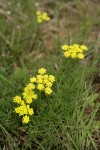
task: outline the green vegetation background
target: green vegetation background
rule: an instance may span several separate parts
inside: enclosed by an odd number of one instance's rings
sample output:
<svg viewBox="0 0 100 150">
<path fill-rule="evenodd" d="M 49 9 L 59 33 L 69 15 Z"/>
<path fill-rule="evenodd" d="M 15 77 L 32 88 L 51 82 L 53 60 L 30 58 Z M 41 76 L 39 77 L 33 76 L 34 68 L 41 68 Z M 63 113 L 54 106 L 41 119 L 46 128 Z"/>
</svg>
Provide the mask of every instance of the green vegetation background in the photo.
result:
<svg viewBox="0 0 100 150">
<path fill-rule="evenodd" d="M 99 1 L 91 1 L 83 0 L 85 1 L 75 0 L 71 1 L 65 0 L 56 0 L 57 2 L 52 0 L 48 1 L 44 0 L 45 1 L 13 0 L 1 0 L 0 3 L 0 71 L 0 149 L 15 150 L 13 149 L 30 150 L 36 149 L 43 150 L 49 150 L 53 149 L 64 150 L 99 150 L 99 112 L 98 89 L 93 87 L 94 79 L 94 75 L 99 73 L 98 65 L 99 61 L 100 37 L 99 31 L 100 21 L 100 16 Z M 21 93 L 23 88 L 28 82 L 30 77 L 36 74 L 38 69 L 44 66 L 48 71 L 50 73 L 56 76 L 56 82 L 54 86 L 54 96 L 42 98 L 36 101 L 33 106 L 35 114 L 31 119 L 31 123 L 25 126 L 21 122 L 21 118 L 14 113 L 14 104 L 12 101 L 13 96 Z M 66 59 L 62 56 L 61 47 L 63 43 L 70 44 L 75 43 L 82 44 L 86 44 L 89 50 L 86 54 L 86 58 L 82 61 L 70 59 Z M 37 24 L 35 14 L 36 10 L 47 11 L 51 18 L 50 22 L 46 23 L 46 22 L 41 25 Z"/>
</svg>

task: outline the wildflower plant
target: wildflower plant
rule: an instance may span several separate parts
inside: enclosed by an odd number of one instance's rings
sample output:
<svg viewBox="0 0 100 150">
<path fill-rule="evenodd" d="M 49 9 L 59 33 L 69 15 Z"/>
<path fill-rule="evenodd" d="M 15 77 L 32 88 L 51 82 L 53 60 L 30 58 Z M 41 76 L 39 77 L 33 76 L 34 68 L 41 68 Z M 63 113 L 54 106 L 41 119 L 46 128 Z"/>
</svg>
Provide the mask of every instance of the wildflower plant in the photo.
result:
<svg viewBox="0 0 100 150">
<path fill-rule="evenodd" d="M 72 44 L 74 45 L 62 45 L 61 47 L 63 51 L 63 53 L 66 58 L 70 57 L 74 59 L 74 58 L 83 59 L 84 57 L 84 53 L 88 48 L 84 45 Z"/>
<path fill-rule="evenodd" d="M 40 23 L 44 22 L 45 21 L 49 21 L 50 19 L 50 18 L 47 13 L 48 12 L 43 12 L 43 13 L 39 11 L 36 12 L 37 18 L 37 22 Z"/>
<path fill-rule="evenodd" d="M 38 71 L 38 75 L 37 75 L 34 77 L 30 78 L 30 81 L 29 82 L 23 90 L 22 97 L 24 98 L 22 98 L 19 96 L 18 95 L 13 98 L 13 102 L 17 103 L 18 107 L 15 108 L 15 114 L 16 112 L 19 116 L 23 116 L 22 122 L 25 124 L 29 123 L 30 121 L 30 116 L 34 115 L 34 111 L 33 108 L 30 107 L 31 103 L 35 100 L 38 99 L 39 92 L 43 92 L 47 95 L 51 95 L 53 93 L 52 88 L 52 86 L 55 81 L 55 77 L 53 75 L 49 75 L 46 73 L 46 69 L 44 68 L 40 68 Z"/>
</svg>

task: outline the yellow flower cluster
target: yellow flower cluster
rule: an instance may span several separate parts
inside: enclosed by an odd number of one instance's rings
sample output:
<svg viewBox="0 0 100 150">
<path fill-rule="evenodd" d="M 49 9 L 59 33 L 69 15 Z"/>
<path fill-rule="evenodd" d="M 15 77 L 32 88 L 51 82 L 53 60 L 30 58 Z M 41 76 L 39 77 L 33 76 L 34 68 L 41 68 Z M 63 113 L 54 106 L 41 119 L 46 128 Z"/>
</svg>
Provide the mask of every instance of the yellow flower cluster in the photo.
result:
<svg viewBox="0 0 100 150">
<path fill-rule="evenodd" d="M 46 12 L 40 13 L 42 12 L 38 11 L 36 13 L 37 17 L 37 21 L 38 23 L 42 23 L 44 21 L 49 21 L 50 19 L 50 18 Z"/>
<path fill-rule="evenodd" d="M 83 59 L 84 57 L 84 51 L 88 50 L 86 49 L 88 48 L 84 45 L 73 44 L 73 45 L 68 46 L 70 45 L 62 45 L 62 47 L 61 47 L 64 53 L 64 55 L 67 59 L 69 57 Z"/>
<path fill-rule="evenodd" d="M 20 115 L 18 116 L 23 116 L 22 122 L 26 124 L 30 121 L 30 116 L 34 114 L 33 108 L 30 108 L 30 104 L 31 104 L 33 100 L 37 99 L 37 94 L 33 91 L 35 87 L 34 88 L 33 84 L 29 83 L 30 84 L 26 84 L 28 85 L 24 88 L 23 93 L 23 99 L 19 96 L 15 96 L 13 99 L 14 102 L 18 104 L 18 107 L 15 108 L 15 112 L 18 114 Z"/>
<path fill-rule="evenodd" d="M 55 77 L 52 75 L 50 75 L 46 74 L 46 69 L 44 68 L 40 68 L 38 71 L 38 75 L 35 77 L 30 78 L 30 82 L 34 84 L 33 85 L 40 91 L 44 91 L 46 93 L 44 94 L 51 95 L 53 91 L 52 90 L 51 88 L 55 80 Z"/>
<path fill-rule="evenodd" d="M 23 98 L 19 97 L 21 96 L 15 96 L 13 99 L 14 102 L 18 104 L 18 107 L 15 108 L 15 112 L 18 114 L 20 115 L 18 116 L 23 116 L 22 122 L 26 124 L 30 121 L 30 116 L 34 114 L 33 108 L 30 108 L 30 104 L 34 101 L 32 100 L 36 100 L 38 97 L 38 95 L 34 92 L 38 90 L 40 91 L 44 91 L 45 94 L 50 95 L 54 92 L 52 90 L 51 88 L 55 80 L 55 77 L 52 75 L 50 75 L 46 74 L 46 69 L 44 68 L 40 68 L 38 71 L 38 75 L 35 76 L 37 77 L 34 77 L 30 78 L 30 81 L 23 90 L 23 94 L 22 92 Z"/>
</svg>

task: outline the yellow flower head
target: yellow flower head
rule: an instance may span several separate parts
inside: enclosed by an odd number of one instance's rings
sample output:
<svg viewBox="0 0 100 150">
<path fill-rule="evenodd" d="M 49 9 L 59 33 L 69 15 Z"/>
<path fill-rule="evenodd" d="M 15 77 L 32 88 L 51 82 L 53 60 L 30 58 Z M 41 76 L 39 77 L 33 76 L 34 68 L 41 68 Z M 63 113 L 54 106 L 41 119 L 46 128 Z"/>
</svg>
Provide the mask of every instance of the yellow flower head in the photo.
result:
<svg viewBox="0 0 100 150">
<path fill-rule="evenodd" d="M 78 47 L 76 50 L 76 52 L 82 53 L 83 51 L 84 50 Z"/>
<path fill-rule="evenodd" d="M 67 59 L 70 55 L 70 52 L 69 51 L 65 51 L 67 52 L 64 52 L 64 55 Z"/>
<path fill-rule="evenodd" d="M 23 105 L 25 105 L 25 101 L 23 99 L 20 104 Z"/>
<path fill-rule="evenodd" d="M 50 18 L 46 12 L 40 13 L 42 12 L 38 11 L 36 12 L 37 18 L 37 22 L 40 23 L 44 22 L 45 21 L 49 21 L 50 19 Z"/>
<path fill-rule="evenodd" d="M 31 83 L 28 83 L 26 87 L 25 86 L 24 91 L 31 90 L 33 90 L 35 87 L 35 85 Z"/>
<path fill-rule="evenodd" d="M 81 45 L 80 48 L 83 50 L 87 50 L 88 49 L 85 45 Z"/>
<path fill-rule="evenodd" d="M 29 114 L 29 115 L 33 115 L 34 113 L 33 109 L 29 107 L 31 106 L 27 105 L 26 108 L 27 106 L 27 110 Z"/>
<path fill-rule="evenodd" d="M 74 58 L 78 57 L 77 56 L 75 52 L 73 52 L 72 54 L 71 52 L 71 57 Z"/>
<path fill-rule="evenodd" d="M 44 86 L 43 84 L 39 84 L 38 83 L 37 88 L 39 91 L 43 91 L 45 87 Z"/>
<path fill-rule="evenodd" d="M 52 83 L 49 81 L 47 82 L 46 83 L 47 88 L 48 87 L 52 87 Z"/>
<path fill-rule="evenodd" d="M 41 78 L 39 79 L 37 79 L 37 83 L 40 84 L 44 83 L 43 82 L 43 79 Z"/>
<path fill-rule="evenodd" d="M 39 74 L 42 75 L 46 73 L 46 69 L 44 68 L 40 68 L 38 71 Z"/>
<path fill-rule="evenodd" d="M 38 95 L 37 94 L 33 94 L 32 97 L 35 101 L 38 97 Z"/>
<path fill-rule="evenodd" d="M 48 79 L 44 79 L 43 82 L 45 84 L 47 84 L 49 80 Z"/>
<path fill-rule="evenodd" d="M 41 12 L 40 11 L 36 11 L 36 15 L 41 15 Z"/>
<path fill-rule="evenodd" d="M 37 98 L 34 92 L 34 91 L 29 90 L 31 91 L 28 90 L 26 91 L 24 91 L 23 94 L 23 98 L 25 99 L 26 103 L 30 104 L 30 102 L 31 104 L 33 100 L 31 99 L 36 99 Z"/>
<path fill-rule="evenodd" d="M 45 89 L 45 93 L 48 95 L 51 95 L 53 91 L 52 90 L 50 87 L 46 87 Z"/>
<path fill-rule="evenodd" d="M 15 96 L 13 99 L 13 101 L 19 104 L 20 104 L 22 100 L 20 96 Z"/>
<path fill-rule="evenodd" d="M 29 115 L 33 115 L 34 113 L 33 109 L 32 108 L 28 109 L 28 111 Z"/>
<path fill-rule="evenodd" d="M 55 81 L 55 77 L 53 75 L 49 75 L 49 81 L 53 83 Z"/>
<path fill-rule="evenodd" d="M 43 79 L 47 79 L 47 81 L 49 76 L 46 74 L 44 74 L 43 77 Z"/>
<path fill-rule="evenodd" d="M 20 109 L 21 108 L 17 107 L 15 108 L 15 112 L 19 114 L 20 113 Z"/>
<path fill-rule="evenodd" d="M 28 113 L 26 105 L 21 106 L 23 105 L 20 106 L 15 108 L 15 112 L 19 114 L 19 116 L 25 115 L 29 114 Z"/>
<path fill-rule="evenodd" d="M 84 57 L 85 56 L 81 53 L 79 53 L 78 56 L 79 59 L 83 59 Z"/>
<path fill-rule="evenodd" d="M 27 104 L 31 104 L 33 101 L 34 100 L 30 97 L 26 97 L 28 98 L 26 99 L 25 100 Z"/>
<path fill-rule="evenodd" d="M 45 11 L 42 15 L 42 19 L 47 21 L 50 20 L 50 19 Z"/>
<path fill-rule="evenodd" d="M 69 48 L 69 46 L 68 45 L 64 45 L 60 47 L 63 49 L 61 50 L 68 50 Z"/>
<path fill-rule="evenodd" d="M 40 18 L 38 18 L 37 22 L 40 23 L 42 23 L 44 21 Z"/>
<path fill-rule="evenodd" d="M 38 80 L 41 79 L 43 79 L 43 75 L 38 75 L 36 76 Z"/>
<path fill-rule="evenodd" d="M 30 119 L 29 120 L 29 116 L 25 115 L 23 118 L 22 122 L 25 124 L 29 123 Z"/>
<path fill-rule="evenodd" d="M 31 79 L 30 77 L 30 82 L 32 83 L 36 83 L 36 77 L 32 77 Z"/>
</svg>

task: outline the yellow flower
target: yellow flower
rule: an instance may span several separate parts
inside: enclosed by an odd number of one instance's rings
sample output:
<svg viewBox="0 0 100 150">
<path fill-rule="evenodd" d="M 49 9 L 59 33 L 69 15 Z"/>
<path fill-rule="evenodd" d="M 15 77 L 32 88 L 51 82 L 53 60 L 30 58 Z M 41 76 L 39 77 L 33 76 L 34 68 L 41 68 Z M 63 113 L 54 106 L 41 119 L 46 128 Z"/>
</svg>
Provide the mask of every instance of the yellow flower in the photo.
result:
<svg viewBox="0 0 100 150">
<path fill-rule="evenodd" d="M 28 111 L 26 105 L 24 106 L 19 106 L 23 108 L 21 108 L 22 110 L 22 114 L 19 115 L 25 115 L 23 114 L 27 115 L 28 113 Z"/>
<path fill-rule="evenodd" d="M 44 82 L 43 81 L 40 77 L 40 79 L 37 79 L 37 83 L 39 84 Z"/>
<path fill-rule="evenodd" d="M 26 124 L 29 123 L 30 119 L 29 120 L 29 116 L 25 115 L 23 118 L 22 122 Z"/>
<path fill-rule="evenodd" d="M 45 93 L 48 95 L 51 95 L 52 93 L 52 91 L 50 87 L 46 87 L 45 89 Z"/>
<path fill-rule="evenodd" d="M 34 113 L 33 109 L 31 107 L 29 110 L 28 108 L 29 115 L 33 115 Z"/>
<path fill-rule="evenodd" d="M 35 85 L 31 83 L 28 83 L 26 87 L 27 90 L 31 90 L 35 89 Z"/>
<path fill-rule="evenodd" d="M 44 76 L 43 74 L 43 79 L 48 79 L 49 76 L 46 74 Z"/>
<path fill-rule="evenodd" d="M 20 108 L 18 107 L 16 107 L 15 110 L 16 113 L 20 113 Z"/>
<path fill-rule="evenodd" d="M 23 92 L 23 98 L 25 99 L 26 103 L 30 103 L 28 104 L 32 103 L 32 98 L 35 99 L 37 98 L 34 92 L 30 90 L 26 90 L 28 91 Z"/>
<path fill-rule="evenodd" d="M 35 89 L 35 85 L 31 83 L 28 83 L 24 89 L 24 92 L 31 91 L 34 89 Z"/>
<path fill-rule="evenodd" d="M 81 45 L 80 48 L 83 50 L 87 50 L 88 49 L 85 45 Z"/>
<path fill-rule="evenodd" d="M 48 81 L 47 83 L 46 81 L 46 86 L 51 87 L 52 85 L 52 83 Z"/>
<path fill-rule="evenodd" d="M 53 75 L 49 75 L 49 81 L 53 83 L 55 81 L 55 77 Z"/>
<path fill-rule="evenodd" d="M 39 74 L 42 75 L 46 73 L 46 69 L 44 68 L 40 68 L 38 71 Z"/>
<path fill-rule="evenodd" d="M 33 109 L 29 107 L 31 106 L 29 105 L 25 106 L 27 107 L 27 112 L 28 110 L 29 115 L 33 115 L 34 113 Z"/>
<path fill-rule="evenodd" d="M 26 90 L 23 92 L 23 96 L 25 100 L 26 99 L 30 97 L 31 98 L 33 97 L 31 96 L 35 93 L 34 92 L 30 90 Z"/>
<path fill-rule="evenodd" d="M 41 15 L 41 12 L 40 11 L 36 11 L 36 15 Z"/>
<path fill-rule="evenodd" d="M 49 21 L 50 20 L 50 16 L 49 18 L 46 12 L 44 12 L 41 17 L 42 17 L 43 20 Z"/>
<path fill-rule="evenodd" d="M 71 55 L 72 58 L 76 58 L 76 53 L 74 51 Z"/>
<path fill-rule="evenodd" d="M 37 21 L 38 23 L 42 23 L 44 21 L 42 19 L 38 19 Z"/>
<path fill-rule="evenodd" d="M 77 55 L 79 59 L 83 59 L 84 57 L 85 56 L 81 53 L 80 53 Z"/>
<path fill-rule="evenodd" d="M 45 20 L 48 21 L 50 20 L 50 17 L 45 17 Z"/>
<path fill-rule="evenodd" d="M 33 94 L 32 97 L 34 100 L 38 98 L 37 94 Z"/>
<path fill-rule="evenodd" d="M 26 105 L 21 106 L 23 105 L 20 106 L 16 108 L 15 107 L 15 112 L 19 114 L 19 116 L 23 115 L 27 115 L 28 113 Z"/>
<path fill-rule="evenodd" d="M 45 85 L 48 81 L 48 79 L 44 79 L 43 82 Z"/>
<path fill-rule="evenodd" d="M 44 76 L 40 75 L 35 76 L 38 78 L 36 79 L 43 79 L 43 77 Z"/>
<path fill-rule="evenodd" d="M 50 19 L 50 18 L 46 12 L 40 13 L 42 12 L 38 11 L 36 13 L 37 17 L 37 21 L 38 23 L 42 23 L 44 21 L 49 21 Z"/>
<path fill-rule="evenodd" d="M 20 96 L 15 96 L 13 99 L 13 101 L 19 104 L 22 102 L 20 101 L 22 101 Z"/>
<path fill-rule="evenodd" d="M 33 100 L 32 99 L 31 97 L 27 97 L 27 99 L 25 99 L 27 104 L 31 104 Z"/>
<path fill-rule="evenodd" d="M 39 91 L 43 91 L 45 87 L 44 86 L 43 84 L 39 84 L 38 83 L 37 88 Z"/>
<path fill-rule="evenodd" d="M 68 50 L 69 46 L 67 45 L 63 45 L 61 46 L 62 50 Z"/>
<path fill-rule="evenodd" d="M 33 83 L 37 82 L 36 81 L 36 77 L 32 77 L 31 79 L 30 77 L 30 82 Z"/>
<path fill-rule="evenodd" d="M 23 105 L 25 105 L 25 101 L 23 99 L 20 104 Z"/>
<path fill-rule="evenodd" d="M 76 52 L 80 52 L 80 53 L 84 51 L 82 49 L 78 47 L 76 50 Z"/>
<path fill-rule="evenodd" d="M 66 51 L 64 54 L 64 56 L 68 58 L 70 56 L 70 52 Z"/>
</svg>

